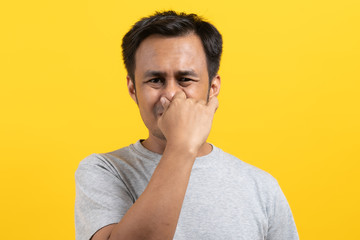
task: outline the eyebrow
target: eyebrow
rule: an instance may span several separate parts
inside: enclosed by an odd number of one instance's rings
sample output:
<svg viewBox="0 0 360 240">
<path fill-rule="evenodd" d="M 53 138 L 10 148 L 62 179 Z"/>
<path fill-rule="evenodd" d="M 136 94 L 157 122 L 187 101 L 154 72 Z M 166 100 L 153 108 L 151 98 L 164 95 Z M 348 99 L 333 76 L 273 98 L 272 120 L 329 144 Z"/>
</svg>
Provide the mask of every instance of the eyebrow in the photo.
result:
<svg viewBox="0 0 360 240">
<path fill-rule="evenodd" d="M 147 70 L 144 75 L 145 78 L 157 76 L 155 77 L 166 77 L 167 75 L 167 73 L 162 71 L 159 71 Z M 175 73 L 176 76 L 186 76 L 199 77 L 198 74 L 196 74 L 194 70 L 180 70 Z"/>
<path fill-rule="evenodd" d="M 145 78 L 157 76 L 157 77 L 162 76 L 166 76 L 166 72 L 158 71 L 147 70 L 144 75 Z"/>
<path fill-rule="evenodd" d="M 186 76 L 199 77 L 197 73 L 196 75 L 196 72 L 192 70 L 186 70 L 184 71 L 180 71 L 176 72 L 176 75 L 181 76 Z"/>
</svg>

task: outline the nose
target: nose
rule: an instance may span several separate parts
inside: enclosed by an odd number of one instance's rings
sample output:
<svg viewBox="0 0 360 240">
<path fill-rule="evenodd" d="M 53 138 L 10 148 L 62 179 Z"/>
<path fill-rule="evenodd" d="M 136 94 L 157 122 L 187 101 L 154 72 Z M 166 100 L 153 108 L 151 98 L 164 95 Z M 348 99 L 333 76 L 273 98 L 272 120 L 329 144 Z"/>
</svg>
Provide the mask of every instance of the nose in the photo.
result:
<svg viewBox="0 0 360 240">
<path fill-rule="evenodd" d="M 169 101 L 171 101 L 173 97 L 177 92 L 182 91 L 183 91 L 181 87 L 177 82 L 176 80 L 168 80 L 165 85 L 163 89 L 162 96 L 166 97 Z"/>
</svg>

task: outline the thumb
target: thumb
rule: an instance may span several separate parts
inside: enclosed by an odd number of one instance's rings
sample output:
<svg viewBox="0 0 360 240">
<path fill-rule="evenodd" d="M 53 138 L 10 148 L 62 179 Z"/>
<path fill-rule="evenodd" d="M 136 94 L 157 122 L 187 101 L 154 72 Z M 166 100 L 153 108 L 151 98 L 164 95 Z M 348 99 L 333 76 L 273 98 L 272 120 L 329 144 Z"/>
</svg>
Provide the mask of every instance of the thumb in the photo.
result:
<svg viewBox="0 0 360 240">
<path fill-rule="evenodd" d="M 160 101 L 164 109 L 164 112 L 167 110 L 170 104 L 170 101 L 165 97 L 161 97 Z"/>
</svg>

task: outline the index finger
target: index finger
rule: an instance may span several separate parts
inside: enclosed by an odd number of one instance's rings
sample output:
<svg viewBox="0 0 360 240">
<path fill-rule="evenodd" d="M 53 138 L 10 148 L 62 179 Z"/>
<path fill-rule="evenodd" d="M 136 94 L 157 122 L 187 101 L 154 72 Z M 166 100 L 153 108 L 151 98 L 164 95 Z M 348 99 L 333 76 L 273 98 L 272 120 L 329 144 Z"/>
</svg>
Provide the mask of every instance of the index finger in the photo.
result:
<svg viewBox="0 0 360 240">
<path fill-rule="evenodd" d="M 183 91 L 179 91 L 175 93 L 171 101 L 172 101 L 177 98 L 182 99 L 186 99 L 186 95 Z"/>
<path fill-rule="evenodd" d="M 207 105 L 209 108 L 213 109 L 213 110 L 215 113 L 219 105 L 219 101 L 218 101 L 217 97 L 213 96 L 212 99 L 211 97 Z"/>
</svg>

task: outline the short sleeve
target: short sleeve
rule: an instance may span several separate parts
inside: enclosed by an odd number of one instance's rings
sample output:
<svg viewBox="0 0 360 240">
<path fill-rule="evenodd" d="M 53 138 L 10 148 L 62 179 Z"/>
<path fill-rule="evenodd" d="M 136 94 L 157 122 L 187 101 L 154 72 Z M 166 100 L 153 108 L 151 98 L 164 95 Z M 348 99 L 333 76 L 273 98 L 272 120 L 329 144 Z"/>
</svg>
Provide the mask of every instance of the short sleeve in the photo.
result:
<svg viewBox="0 0 360 240">
<path fill-rule="evenodd" d="M 273 187 L 274 193 L 272 200 L 270 201 L 271 205 L 270 209 L 268 229 L 267 240 L 298 240 L 299 238 L 293 216 L 289 205 L 286 198 L 276 180 L 276 186 Z"/>
<path fill-rule="evenodd" d="M 76 240 L 89 240 L 96 231 L 110 224 L 118 223 L 132 205 L 134 201 L 125 184 L 109 162 L 99 154 L 93 154 L 81 161 L 75 174 L 76 189 L 75 210 L 75 220 Z"/>
</svg>

